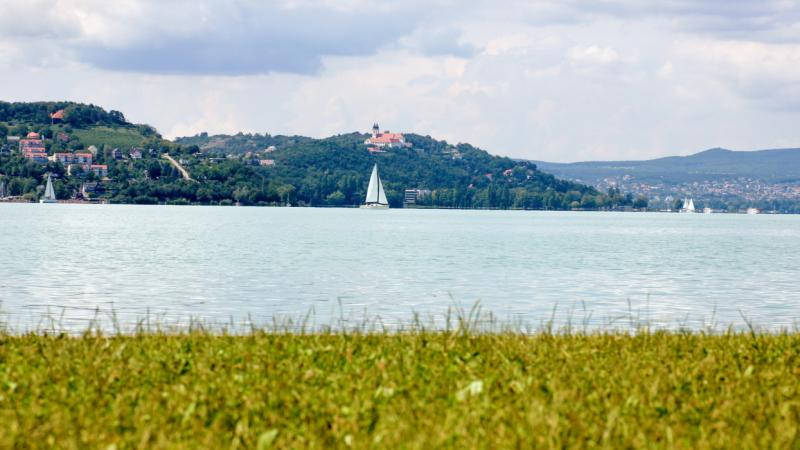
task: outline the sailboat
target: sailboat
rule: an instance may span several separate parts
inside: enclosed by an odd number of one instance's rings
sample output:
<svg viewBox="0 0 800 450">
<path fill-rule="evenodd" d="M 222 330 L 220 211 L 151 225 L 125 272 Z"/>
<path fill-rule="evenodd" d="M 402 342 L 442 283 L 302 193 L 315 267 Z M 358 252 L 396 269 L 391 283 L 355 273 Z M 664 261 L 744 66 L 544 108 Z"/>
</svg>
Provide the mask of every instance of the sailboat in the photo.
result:
<svg viewBox="0 0 800 450">
<path fill-rule="evenodd" d="M 696 211 L 693 201 L 694 200 L 690 198 L 688 199 L 684 199 L 683 205 L 682 212 L 691 213 L 695 213 Z"/>
<path fill-rule="evenodd" d="M 384 188 L 378 173 L 378 167 L 376 163 L 373 168 L 368 187 L 365 203 L 361 208 L 366 209 L 385 209 L 389 208 L 388 202 L 386 197 Z"/>
<path fill-rule="evenodd" d="M 57 201 L 53 186 L 52 179 L 50 173 L 48 175 L 45 192 L 44 196 L 40 199 L 40 203 L 57 203 Z"/>
</svg>

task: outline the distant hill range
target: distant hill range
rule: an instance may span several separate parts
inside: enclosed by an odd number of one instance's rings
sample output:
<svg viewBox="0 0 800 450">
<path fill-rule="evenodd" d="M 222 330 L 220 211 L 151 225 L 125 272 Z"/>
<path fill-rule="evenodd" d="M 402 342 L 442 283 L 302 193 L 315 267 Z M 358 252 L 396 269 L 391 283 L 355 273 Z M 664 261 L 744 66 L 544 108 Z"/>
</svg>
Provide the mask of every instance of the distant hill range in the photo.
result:
<svg viewBox="0 0 800 450">
<path fill-rule="evenodd" d="M 603 190 L 614 187 L 637 194 L 644 194 L 657 203 L 661 201 L 666 206 L 677 197 L 692 197 L 721 207 L 723 203 L 729 206 L 741 207 L 759 204 L 763 207 L 771 208 L 770 202 L 800 201 L 800 148 L 747 151 L 735 151 L 719 148 L 715 148 L 687 156 L 677 156 L 638 161 L 602 161 L 567 163 L 553 163 L 533 160 L 540 170 L 572 181 L 589 184 Z"/>
</svg>

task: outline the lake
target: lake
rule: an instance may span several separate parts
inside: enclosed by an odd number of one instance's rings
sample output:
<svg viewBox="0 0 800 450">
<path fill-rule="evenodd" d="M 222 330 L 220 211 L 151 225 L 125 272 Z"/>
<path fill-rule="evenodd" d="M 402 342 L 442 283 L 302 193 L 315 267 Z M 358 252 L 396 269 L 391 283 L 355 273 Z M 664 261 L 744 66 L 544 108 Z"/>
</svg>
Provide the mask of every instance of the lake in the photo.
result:
<svg viewBox="0 0 800 450">
<path fill-rule="evenodd" d="M 441 327 L 448 308 L 469 308 L 477 302 L 501 323 L 538 328 L 553 318 L 556 324 L 596 328 L 618 328 L 645 323 L 658 328 L 744 328 L 746 319 L 764 330 L 795 329 L 800 323 L 800 216 L 764 215 L 438 210 L 395 209 L 382 211 L 349 209 L 200 207 L 162 206 L 0 204 L 0 321 L 16 332 L 53 327 L 80 332 L 94 320 L 102 326 L 128 329 L 138 322 L 185 325 L 191 319 L 219 325 L 251 323 L 262 325 L 293 319 L 317 326 L 338 323 L 355 324 L 368 318 L 389 328 L 409 323 L 416 313 L 423 323 Z"/>
</svg>

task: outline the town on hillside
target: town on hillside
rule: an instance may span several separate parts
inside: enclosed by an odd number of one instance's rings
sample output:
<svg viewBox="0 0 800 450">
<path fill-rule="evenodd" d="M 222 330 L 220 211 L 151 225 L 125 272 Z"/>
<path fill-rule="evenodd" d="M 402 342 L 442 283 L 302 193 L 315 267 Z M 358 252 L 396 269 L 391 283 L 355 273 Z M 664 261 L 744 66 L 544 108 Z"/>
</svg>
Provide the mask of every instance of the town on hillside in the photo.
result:
<svg viewBox="0 0 800 450">
<path fill-rule="evenodd" d="M 35 201 L 41 193 L 45 179 L 50 176 L 54 179 L 58 198 L 61 202 L 105 202 L 120 190 L 121 181 L 134 182 L 138 179 L 149 180 L 177 178 L 193 181 L 190 171 L 226 163 L 233 163 L 269 170 L 279 166 L 274 156 L 279 147 L 274 144 L 258 149 L 252 149 L 242 152 L 221 152 L 211 148 L 200 149 L 196 146 L 174 146 L 170 149 L 154 145 L 149 148 L 134 146 L 123 148 L 101 143 L 85 145 L 76 138 L 74 129 L 63 125 L 64 111 L 59 110 L 50 114 L 51 126 L 27 132 L 22 135 L 8 134 L 0 147 L 0 156 L 15 157 L 41 168 L 38 180 L 41 184 L 33 191 L 17 178 L 2 177 L 4 171 L 0 170 L 0 201 L 13 202 L 26 202 Z M 376 122 L 362 146 L 370 154 L 382 154 L 395 150 L 413 148 L 403 134 L 381 131 Z M 431 189 L 412 187 L 404 189 L 402 200 L 405 206 L 414 206 L 419 200 L 431 195 Z M 442 152 L 453 159 L 462 157 L 454 147 Z M 278 204 L 287 204 L 292 202 L 290 193 L 283 193 Z M 170 150 L 177 155 L 175 160 L 168 154 Z M 20 128 L 13 131 L 25 130 Z"/>
</svg>

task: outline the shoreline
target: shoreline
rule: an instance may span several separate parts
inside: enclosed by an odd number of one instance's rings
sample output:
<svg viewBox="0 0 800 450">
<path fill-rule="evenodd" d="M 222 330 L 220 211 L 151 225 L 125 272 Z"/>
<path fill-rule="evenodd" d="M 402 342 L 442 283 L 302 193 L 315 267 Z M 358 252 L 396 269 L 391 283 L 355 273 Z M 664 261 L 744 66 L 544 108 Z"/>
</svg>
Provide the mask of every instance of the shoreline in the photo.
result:
<svg viewBox="0 0 800 450">
<path fill-rule="evenodd" d="M 585 212 L 589 213 L 602 212 L 627 213 L 657 213 L 691 215 L 797 215 L 800 213 L 772 211 L 765 211 L 754 214 L 743 211 L 734 212 L 722 211 L 716 211 L 712 213 L 704 213 L 700 212 L 687 214 L 679 211 L 657 210 L 648 210 L 592 209 L 533 209 L 511 208 L 491 208 L 487 207 L 473 208 L 447 207 L 424 207 L 414 206 L 416 207 L 387 208 L 397 210 L 450 210 L 473 211 L 521 211 L 544 212 Z M 166 203 L 149 204 L 129 203 L 116 203 L 105 201 L 63 200 L 59 200 L 54 204 L 87 205 L 117 205 L 140 206 L 167 206 L 190 207 L 233 207 L 256 208 L 293 208 L 316 209 L 360 209 L 360 205 L 318 205 L 314 206 L 304 205 L 255 205 L 225 204 L 179 203 L 174 204 Z M 38 202 L 13 199 L 0 199 L 0 204 L 39 204 Z"/>
</svg>

